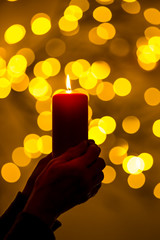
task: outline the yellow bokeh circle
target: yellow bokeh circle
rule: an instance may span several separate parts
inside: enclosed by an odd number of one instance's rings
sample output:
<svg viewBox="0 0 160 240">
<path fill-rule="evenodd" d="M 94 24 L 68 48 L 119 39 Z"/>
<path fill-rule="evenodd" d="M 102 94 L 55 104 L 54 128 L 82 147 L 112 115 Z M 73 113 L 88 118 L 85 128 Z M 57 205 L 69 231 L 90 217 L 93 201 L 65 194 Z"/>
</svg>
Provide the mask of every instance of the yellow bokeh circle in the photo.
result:
<svg viewBox="0 0 160 240">
<path fill-rule="evenodd" d="M 124 78 L 119 78 L 114 82 L 113 87 L 113 88 L 115 92 L 118 96 L 124 96 L 128 95 L 131 91 L 132 86 L 131 85 L 130 81 L 128 79 Z"/>
<path fill-rule="evenodd" d="M 49 111 L 44 111 L 46 112 L 41 112 L 38 117 L 37 119 L 37 123 L 40 129 L 45 130 L 43 131 L 48 131 L 52 130 L 52 113 Z"/>
<path fill-rule="evenodd" d="M 21 173 L 18 167 L 13 163 L 9 162 L 10 163 L 7 163 L 2 166 L 1 173 L 2 176 L 5 181 L 10 183 L 14 183 L 18 181 L 21 175 Z"/>
<path fill-rule="evenodd" d="M 143 160 L 144 163 L 144 167 L 143 171 L 146 171 L 150 169 L 153 165 L 153 158 L 151 154 L 147 153 L 142 153 L 138 156 Z"/>
<path fill-rule="evenodd" d="M 110 116 L 105 116 L 101 118 L 98 124 L 99 127 L 103 129 L 106 134 L 110 134 L 114 132 L 116 128 L 116 121 Z"/>
<path fill-rule="evenodd" d="M 145 175 L 142 173 L 141 173 L 137 175 L 129 175 L 127 180 L 130 187 L 134 189 L 138 189 L 142 187 L 145 183 Z"/>
<path fill-rule="evenodd" d="M 29 90 L 30 94 L 34 96 L 35 97 L 43 97 L 47 92 L 49 88 L 49 85 L 45 79 L 38 77 L 33 79 L 32 79 L 29 84 Z"/>
<path fill-rule="evenodd" d="M 26 136 L 24 140 L 24 150 L 29 153 L 34 154 L 38 153 L 39 151 L 37 143 L 38 143 L 39 136 L 36 134 L 30 134 Z"/>
<path fill-rule="evenodd" d="M 97 145 L 99 145 L 103 143 L 106 139 L 106 135 L 104 131 L 97 126 L 93 126 L 95 127 L 91 127 L 89 130 L 89 134 L 88 132 L 89 138 L 89 139 L 93 139 Z"/>
<path fill-rule="evenodd" d="M 9 61 L 7 68 L 8 73 L 11 77 L 16 78 L 20 77 L 21 76 L 25 73 L 27 66 L 27 62 L 26 58 L 22 55 L 14 55 Z"/>
<path fill-rule="evenodd" d="M 32 32 L 36 35 L 42 35 L 48 33 L 51 28 L 51 22 L 50 18 L 47 14 L 43 13 L 39 13 L 35 15 L 34 15 L 32 19 L 31 20 L 31 26 Z"/>
<path fill-rule="evenodd" d="M 160 199 L 160 183 L 158 183 L 154 188 L 153 193 L 156 198 Z"/>
<path fill-rule="evenodd" d="M 104 61 L 98 61 L 94 62 L 91 66 L 91 72 L 95 75 L 97 79 L 104 79 L 108 77 L 111 71 L 110 67 L 108 63 Z"/>
<path fill-rule="evenodd" d="M 127 157 L 127 149 L 121 146 L 116 146 L 112 148 L 109 153 L 109 158 L 112 163 L 118 165 L 122 164 L 124 159 Z"/>
<path fill-rule="evenodd" d="M 104 178 L 102 182 L 102 183 L 107 184 L 108 184 L 114 181 L 116 177 L 116 172 L 114 168 L 108 165 L 103 169 L 104 177 Z"/>
<path fill-rule="evenodd" d="M 26 33 L 26 31 L 24 27 L 22 25 L 18 24 L 15 24 L 11 26 L 5 31 L 4 37 L 5 41 L 9 44 L 14 44 L 22 40 L 24 37 Z"/>
<path fill-rule="evenodd" d="M 70 21 L 74 21 L 73 22 L 78 20 L 82 18 L 83 14 L 83 12 L 81 8 L 75 5 L 70 5 L 65 9 L 64 14 L 65 18 Z"/>
<path fill-rule="evenodd" d="M 98 84 L 96 89 L 96 93 L 99 99 L 101 99 L 103 101 L 108 101 L 112 100 L 115 96 L 115 93 L 113 89 L 113 84 L 109 82 L 102 82 Z"/>
<path fill-rule="evenodd" d="M 109 8 L 103 6 L 99 6 L 101 7 L 97 7 L 93 12 L 93 15 L 94 19 L 100 22 L 106 22 L 110 21 L 112 17 L 112 13 Z"/>
<path fill-rule="evenodd" d="M 135 116 L 129 116 L 127 117 L 123 120 L 122 125 L 124 131 L 129 134 L 133 134 L 137 132 L 138 131 L 140 127 L 140 123 L 139 119 Z"/>
<path fill-rule="evenodd" d="M 113 39 L 116 33 L 116 30 L 114 26 L 110 23 L 104 23 L 100 24 L 97 28 L 97 35 L 101 38 L 105 40 Z"/>
<path fill-rule="evenodd" d="M 81 86 L 82 87 L 86 89 L 90 89 L 94 88 L 97 84 L 97 79 L 93 73 L 89 70 L 90 71 L 84 72 L 82 73 L 79 78 L 79 83 Z"/>
<path fill-rule="evenodd" d="M 11 82 L 6 78 L 2 77 L 1 79 L 0 77 L 0 99 L 6 98 L 10 93 L 11 89 Z"/>
<path fill-rule="evenodd" d="M 153 124 L 152 129 L 153 133 L 156 137 L 160 137 L 160 119 L 156 120 Z"/>
<path fill-rule="evenodd" d="M 20 167 L 24 167 L 28 165 L 30 163 L 31 159 L 25 152 L 24 148 L 23 147 L 19 147 L 15 149 L 12 153 L 12 159 L 14 163 Z"/>
<path fill-rule="evenodd" d="M 159 25 L 160 23 L 160 11 L 158 9 L 154 8 L 149 8 L 144 11 L 144 16 L 146 20 L 147 21 L 152 24 L 155 25 Z"/>
<path fill-rule="evenodd" d="M 159 104 L 160 102 L 160 91 L 156 88 L 149 88 L 145 91 L 144 96 L 144 98 L 147 104 L 151 106 L 155 106 Z"/>
<path fill-rule="evenodd" d="M 52 137 L 48 135 L 43 135 L 45 136 L 40 137 L 38 141 L 38 147 L 40 152 L 44 154 L 48 154 L 52 152 Z"/>
</svg>

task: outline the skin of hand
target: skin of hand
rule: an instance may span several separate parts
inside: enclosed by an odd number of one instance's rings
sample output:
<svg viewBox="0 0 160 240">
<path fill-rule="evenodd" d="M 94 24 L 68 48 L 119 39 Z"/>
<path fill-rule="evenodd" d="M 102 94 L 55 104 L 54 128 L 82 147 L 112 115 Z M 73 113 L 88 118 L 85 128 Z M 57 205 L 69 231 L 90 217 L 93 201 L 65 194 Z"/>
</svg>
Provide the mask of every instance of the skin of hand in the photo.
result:
<svg viewBox="0 0 160 240">
<path fill-rule="evenodd" d="M 29 213 L 38 217 L 47 224 L 51 227 L 59 215 L 68 210 L 76 205 L 84 202 L 96 194 L 101 186 L 101 182 L 104 176 L 102 171 L 105 167 L 105 163 L 103 159 L 99 157 L 100 149 L 97 145 L 92 142 L 88 143 L 86 140 L 75 147 L 71 148 L 62 155 L 50 161 L 41 173 L 37 178 L 34 185 L 33 190 L 27 202 L 23 211 Z"/>
</svg>

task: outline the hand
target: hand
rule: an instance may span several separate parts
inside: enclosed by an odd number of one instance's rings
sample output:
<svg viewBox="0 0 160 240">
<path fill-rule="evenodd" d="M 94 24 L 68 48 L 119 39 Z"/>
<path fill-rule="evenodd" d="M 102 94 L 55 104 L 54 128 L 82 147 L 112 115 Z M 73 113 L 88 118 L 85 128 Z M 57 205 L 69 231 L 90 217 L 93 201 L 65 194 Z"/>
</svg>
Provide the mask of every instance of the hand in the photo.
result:
<svg viewBox="0 0 160 240">
<path fill-rule="evenodd" d="M 46 167 L 37 179 L 30 197 L 23 211 L 34 215 L 38 217 L 45 222 L 51 227 L 54 222 L 59 215 L 64 212 L 78 204 L 84 202 L 97 193 L 101 185 L 101 181 L 103 180 L 103 173 L 102 171 L 105 166 L 104 160 L 98 157 L 100 153 L 100 148 L 92 142 L 88 145 L 87 141 L 85 141 L 75 147 L 70 149 L 62 155 L 50 161 Z"/>
</svg>

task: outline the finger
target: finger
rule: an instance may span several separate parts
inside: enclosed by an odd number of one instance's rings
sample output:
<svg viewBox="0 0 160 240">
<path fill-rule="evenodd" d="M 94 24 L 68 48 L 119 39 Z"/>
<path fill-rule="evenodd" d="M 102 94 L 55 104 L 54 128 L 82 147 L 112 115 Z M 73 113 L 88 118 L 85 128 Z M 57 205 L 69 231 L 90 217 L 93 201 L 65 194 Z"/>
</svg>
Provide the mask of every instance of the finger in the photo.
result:
<svg viewBox="0 0 160 240">
<path fill-rule="evenodd" d="M 91 164 L 86 167 L 89 168 L 90 174 L 93 175 L 95 171 L 96 173 L 99 169 L 100 171 L 103 170 L 105 168 L 106 164 L 104 160 L 105 159 L 103 159 L 99 157 L 95 160 L 97 161 L 95 161 Z"/>
<path fill-rule="evenodd" d="M 80 158 L 78 160 L 82 162 L 86 167 L 93 163 L 98 157 L 100 153 L 100 148 L 95 144 L 91 144 L 88 148 L 86 153 Z"/>
</svg>

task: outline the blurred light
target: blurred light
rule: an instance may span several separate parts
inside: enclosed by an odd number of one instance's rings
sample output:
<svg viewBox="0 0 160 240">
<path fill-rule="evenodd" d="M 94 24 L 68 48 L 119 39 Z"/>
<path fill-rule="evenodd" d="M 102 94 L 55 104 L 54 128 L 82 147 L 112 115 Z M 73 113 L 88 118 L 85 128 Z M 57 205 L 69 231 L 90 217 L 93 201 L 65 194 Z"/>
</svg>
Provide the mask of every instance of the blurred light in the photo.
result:
<svg viewBox="0 0 160 240">
<path fill-rule="evenodd" d="M 93 15 L 94 19 L 100 22 L 106 22 L 110 21 L 112 17 L 112 13 L 109 8 L 103 6 L 99 6 L 101 7 L 97 7 L 93 12 Z"/>
<path fill-rule="evenodd" d="M 116 30 L 114 26 L 110 23 L 104 23 L 100 24 L 97 28 L 97 35 L 101 38 L 105 40 L 108 40 L 114 38 L 115 34 L 116 34 Z"/>
<path fill-rule="evenodd" d="M 156 36 L 160 36 L 160 29 L 158 27 L 152 26 L 145 29 L 145 36 L 148 40 L 149 39 L 152 37 Z"/>
<path fill-rule="evenodd" d="M 153 193 L 156 198 L 160 199 L 160 183 L 158 183 L 154 188 Z"/>
<path fill-rule="evenodd" d="M 130 2 L 135 2 L 137 0 L 122 0 L 125 2 L 132 3 Z"/>
<path fill-rule="evenodd" d="M 22 25 L 18 24 L 15 24 L 11 26 L 5 31 L 4 37 L 5 41 L 9 44 L 13 44 L 17 43 L 23 39 L 26 33 L 26 31 L 24 27 Z"/>
<path fill-rule="evenodd" d="M 122 125 L 124 131 L 129 134 L 133 134 L 137 132 L 139 130 L 140 126 L 140 122 L 138 118 L 134 116 L 129 116 L 127 117 L 123 120 Z"/>
<path fill-rule="evenodd" d="M 74 61 L 72 65 L 72 71 L 75 76 L 80 77 L 80 76 L 83 72 L 83 67 L 81 63 L 77 61 Z"/>
<path fill-rule="evenodd" d="M 90 42 L 96 45 L 103 45 L 108 41 L 104 39 L 103 39 L 99 36 L 97 34 L 97 27 L 92 28 L 89 32 L 88 35 L 88 37 Z"/>
<path fill-rule="evenodd" d="M 93 113 L 93 111 L 91 107 L 89 105 L 88 107 L 88 121 L 90 121 L 92 117 Z"/>
<path fill-rule="evenodd" d="M 7 52 L 5 48 L 1 47 L 0 48 L 0 57 L 4 59 L 6 59 Z"/>
<path fill-rule="evenodd" d="M 138 58 L 138 63 L 140 67 L 146 71 L 150 71 L 154 70 L 157 66 L 157 63 L 151 63 L 147 64 L 143 62 L 141 62 Z"/>
<path fill-rule="evenodd" d="M 148 43 L 150 47 L 150 49 L 151 47 L 157 56 L 158 54 L 158 58 L 160 58 L 160 36 L 154 36 L 150 38 Z"/>
<path fill-rule="evenodd" d="M 35 97 L 43 97 L 47 92 L 49 88 L 49 85 L 46 80 L 40 77 L 38 77 L 33 79 L 32 79 L 29 84 L 29 90 L 30 94 L 34 96 Z"/>
<path fill-rule="evenodd" d="M 138 14 L 140 12 L 141 8 L 141 6 L 139 2 L 137 1 L 133 1 L 135 2 L 123 2 L 121 3 L 122 9 L 126 12 L 130 14 Z"/>
<path fill-rule="evenodd" d="M 149 8 L 144 11 L 144 16 L 146 20 L 147 21 L 152 24 L 155 25 L 159 25 L 160 23 L 160 13 L 158 9 L 153 8 Z"/>
<path fill-rule="evenodd" d="M 160 91 L 156 88 L 149 88 L 145 91 L 144 95 L 144 98 L 147 104 L 153 106 L 155 106 L 159 104 L 160 102 Z"/>
<path fill-rule="evenodd" d="M 18 92 L 22 92 L 26 90 L 28 88 L 29 84 L 29 77 L 25 74 L 21 77 L 21 81 L 17 82 L 12 82 L 12 86 L 11 84 L 12 89 Z"/>
<path fill-rule="evenodd" d="M 51 111 L 52 99 L 53 98 L 48 98 L 47 100 L 43 101 L 41 101 L 37 100 L 36 105 L 36 111 L 39 113 L 47 111 Z"/>
<path fill-rule="evenodd" d="M 7 69 L 9 75 L 14 78 L 15 77 L 19 77 L 24 74 L 25 70 L 26 72 L 27 65 L 27 61 L 25 57 L 21 55 L 14 55 L 9 61 Z"/>
<path fill-rule="evenodd" d="M 135 157 L 134 155 L 129 155 L 125 157 L 123 161 L 122 166 L 125 172 L 129 174 L 130 173 L 128 169 L 128 164 L 130 160 L 131 159 Z"/>
<path fill-rule="evenodd" d="M 49 111 L 44 111 L 46 112 L 41 112 L 38 117 L 37 119 L 37 123 L 40 129 L 44 130 L 45 131 L 51 131 L 52 129 L 52 113 Z"/>
<path fill-rule="evenodd" d="M 84 12 L 88 10 L 90 6 L 89 1 L 87 0 L 71 0 L 70 3 L 70 5 L 74 5 L 79 6 L 82 10 Z"/>
<path fill-rule="evenodd" d="M 0 77 L 0 99 L 6 98 L 10 93 L 11 89 L 11 82 L 6 78 L 2 77 L 1 79 Z"/>
<path fill-rule="evenodd" d="M 96 126 L 97 128 L 100 120 L 100 118 L 95 118 L 97 119 L 93 119 L 89 124 L 89 129 Z M 100 128 L 99 127 L 99 129 L 100 129 Z M 104 131 L 103 130 L 103 132 L 104 132 Z"/>
<path fill-rule="evenodd" d="M 104 79 L 108 77 L 110 73 L 111 70 L 109 64 L 107 62 L 103 61 L 95 61 L 91 66 L 91 72 L 95 75 L 97 79 Z"/>
<path fill-rule="evenodd" d="M 116 128 L 116 121 L 110 116 L 105 116 L 101 118 L 98 124 L 99 127 L 103 129 L 106 134 L 110 134 L 114 132 Z"/>
<path fill-rule="evenodd" d="M 96 91 L 96 93 L 99 99 L 101 99 L 103 101 L 108 101 L 112 100 L 115 96 L 115 92 L 114 92 L 112 83 L 108 82 L 102 82 L 98 84 Z"/>
<path fill-rule="evenodd" d="M 1 77 L 5 74 L 6 70 L 6 62 L 1 56 L 0 59 L 0 75 Z"/>
<path fill-rule="evenodd" d="M 82 73 L 79 78 L 79 83 L 81 86 L 82 87 L 86 89 L 90 89 L 94 88 L 97 84 L 97 79 L 93 73 L 89 70 L 90 71 L 84 72 Z"/>
<path fill-rule="evenodd" d="M 137 175 L 129 175 L 128 180 L 127 180 L 130 187 L 134 189 L 137 189 L 142 187 L 145 183 L 145 175 L 142 173 L 141 173 Z"/>
<path fill-rule="evenodd" d="M 54 58 L 49 58 L 45 60 L 42 64 L 42 71 L 45 75 L 49 77 L 54 76 L 55 76 L 60 72 L 61 66 L 61 65 L 58 59 Z"/>
<path fill-rule="evenodd" d="M 97 2 L 103 5 L 108 5 L 113 3 L 115 1 L 113 0 L 96 0 Z"/>
<path fill-rule="evenodd" d="M 122 38 L 114 38 L 111 42 L 109 48 L 110 46 L 110 49 L 111 53 L 115 55 L 120 57 L 124 57 L 127 56 L 130 50 L 130 46 L 128 42 L 126 42 L 128 41 Z"/>
<path fill-rule="evenodd" d="M 144 63 L 146 64 L 155 63 L 159 60 L 159 56 L 157 56 L 154 45 L 143 45 L 139 47 L 137 51 L 137 55 L 139 60 Z"/>
<path fill-rule="evenodd" d="M 119 78 L 114 82 L 113 87 L 113 88 L 116 94 L 120 96 L 124 96 L 128 95 L 131 91 L 132 86 L 131 85 L 130 81 L 125 78 Z"/>
<path fill-rule="evenodd" d="M 93 139 L 97 145 L 99 145 L 103 143 L 106 139 L 106 134 L 100 130 L 103 130 L 101 129 L 97 126 L 93 126 L 95 127 L 91 127 L 89 130 L 89 134 L 88 132 L 89 135 L 89 139 Z"/>
<path fill-rule="evenodd" d="M 44 61 L 39 61 L 41 62 L 36 63 L 33 70 L 34 74 L 36 77 L 40 77 L 46 79 L 49 77 L 43 72 L 42 68 Z"/>
<path fill-rule="evenodd" d="M 160 137 L 160 119 L 156 120 L 153 124 L 152 129 L 153 133 L 156 137 Z"/>
<path fill-rule="evenodd" d="M 3 165 L 1 170 L 1 174 L 3 178 L 6 182 L 13 183 L 18 181 L 21 175 L 19 168 L 13 163 L 9 162 L 10 163 L 7 163 Z"/>
<path fill-rule="evenodd" d="M 29 66 L 33 63 L 35 59 L 35 55 L 32 49 L 28 48 L 24 48 L 20 49 L 17 53 L 17 55 L 23 55 L 27 61 L 27 66 Z"/>
<path fill-rule="evenodd" d="M 137 174 L 141 173 L 144 169 L 145 165 L 144 166 L 144 161 L 139 157 L 135 156 L 135 157 L 130 158 L 127 164 L 127 169 L 130 174 Z"/>
<path fill-rule="evenodd" d="M 26 136 L 24 140 L 24 150 L 29 153 L 34 154 L 38 153 L 39 151 L 37 143 L 39 138 L 40 137 L 36 134 L 30 134 Z"/>
<path fill-rule="evenodd" d="M 40 137 L 38 141 L 38 147 L 40 152 L 44 154 L 48 154 L 52 152 L 52 137 L 48 135 L 43 135 L 45 136 Z"/>
<path fill-rule="evenodd" d="M 45 49 L 48 55 L 52 57 L 58 57 L 64 54 L 64 53 L 66 49 L 66 45 L 64 41 L 58 38 L 52 38 L 54 39 L 50 39 L 46 44 Z"/>
<path fill-rule="evenodd" d="M 123 163 L 123 161 L 127 156 L 127 149 L 121 146 L 116 146 L 112 148 L 109 153 L 109 158 L 112 163 L 118 165 Z"/>
<path fill-rule="evenodd" d="M 47 14 L 43 13 L 39 13 L 35 15 L 34 15 L 32 19 L 31 20 L 31 26 L 32 32 L 36 35 L 42 35 L 48 33 L 51 28 L 51 22 L 50 18 Z"/>
<path fill-rule="evenodd" d="M 75 5 L 70 5 L 65 9 L 64 14 L 65 18 L 70 21 L 76 21 L 81 19 L 83 15 L 82 9 L 79 7 Z"/>
<path fill-rule="evenodd" d="M 147 45 L 148 43 L 148 39 L 147 41 L 146 37 L 140 37 L 139 39 L 138 37 L 136 44 L 137 48 L 141 47 L 143 45 Z"/>
<path fill-rule="evenodd" d="M 59 24 L 60 31 L 61 30 L 65 32 L 71 32 L 77 29 L 78 27 L 78 21 L 70 21 L 64 16 L 62 17 L 61 17 L 58 24 Z"/>
<path fill-rule="evenodd" d="M 151 154 L 147 153 L 142 153 L 138 156 L 143 160 L 144 164 L 144 168 L 143 171 L 147 171 L 148 170 L 152 167 L 153 163 L 153 158 Z"/>
<path fill-rule="evenodd" d="M 114 168 L 108 165 L 103 169 L 104 176 L 104 180 L 103 178 L 102 183 L 107 184 L 108 184 L 114 181 L 116 177 L 116 172 Z"/>
<path fill-rule="evenodd" d="M 70 61 L 72 62 L 67 63 L 67 65 L 66 65 L 64 70 L 65 72 L 66 77 L 68 74 L 71 80 L 76 80 L 78 77 L 74 74 L 72 70 L 72 66 L 74 62 L 75 61 Z"/>
<path fill-rule="evenodd" d="M 12 159 L 14 163 L 20 167 L 24 167 L 28 165 L 30 163 L 31 159 L 29 156 L 27 156 L 25 152 L 23 147 L 19 147 L 15 149 L 12 153 Z"/>
</svg>

